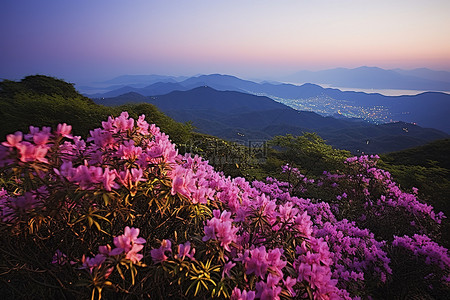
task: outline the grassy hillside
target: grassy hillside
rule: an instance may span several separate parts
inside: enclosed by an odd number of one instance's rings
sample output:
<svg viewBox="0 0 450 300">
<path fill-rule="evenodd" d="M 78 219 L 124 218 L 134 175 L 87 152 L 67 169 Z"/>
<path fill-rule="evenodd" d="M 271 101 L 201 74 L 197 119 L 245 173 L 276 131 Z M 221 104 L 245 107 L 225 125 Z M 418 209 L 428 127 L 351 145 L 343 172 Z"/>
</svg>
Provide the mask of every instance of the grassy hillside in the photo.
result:
<svg viewBox="0 0 450 300">
<path fill-rule="evenodd" d="M 447 216 L 450 215 L 450 139 L 440 140 L 421 146 L 401 151 L 385 154 L 381 156 L 382 160 L 378 166 L 390 172 L 403 188 L 410 189 L 414 187 L 418 188 L 420 197 L 433 205 L 436 209 L 444 212 Z"/>
<path fill-rule="evenodd" d="M 19 82 L 7 80 L 0 82 L 0 137 L 5 138 L 6 134 L 12 133 L 18 130 L 27 131 L 29 126 L 48 126 L 55 127 L 60 123 L 66 123 L 73 126 L 75 135 L 87 136 L 90 130 L 97 127 L 100 120 L 106 120 L 108 116 L 117 115 L 122 111 L 127 110 L 132 117 L 137 119 L 138 115 L 145 114 L 149 122 L 157 124 L 162 130 L 168 134 L 174 142 L 184 144 L 191 136 L 191 126 L 179 123 L 168 117 L 151 104 L 127 105 L 112 108 L 96 104 L 90 99 L 79 94 L 71 84 L 55 78 L 39 75 L 25 77 Z"/>
</svg>

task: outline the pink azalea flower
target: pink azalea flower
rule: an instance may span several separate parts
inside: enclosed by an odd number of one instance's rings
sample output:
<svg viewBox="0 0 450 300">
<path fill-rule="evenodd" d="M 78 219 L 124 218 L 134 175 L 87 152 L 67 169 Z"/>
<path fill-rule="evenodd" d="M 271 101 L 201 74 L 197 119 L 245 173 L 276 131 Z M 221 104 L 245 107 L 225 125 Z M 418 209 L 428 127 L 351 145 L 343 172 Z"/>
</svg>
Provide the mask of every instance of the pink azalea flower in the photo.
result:
<svg viewBox="0 0 450 300">
<path fill-rule="evenodd" d="M 82 265 L 81 269 L 88 269 L 91 274 L 93 270 L 93 269 L 97 267 L 97 268 L 101 266 L 104 262 L 106 259 L 106 257 L 102 254 L 97 254 L 94 258 L 86 257 L 83 254 L 82 261 Z"/>
<path fill-rule="evenodd" d="M 295 297 L 296 295 L 296 293 L 294 289 L 293 288 L 297 281 L 295 278 L 291 278 L 289 275 L 286 279 L 287 280 L 283 280 L 284 285 L 291 295 L 291 296 Z"/>
<path fill-rule="evenodd" d="M 104 255 L 108 256 L 112 256 L 119 255 L 123 253 L 124 249 L 120 248 L 117 248 L 111 249 L 111 246 L 108 244 L 104 246 L 99 246 L 99 252 Z"/>
<path fill-rule="evenodd" d="M 245 290 L 241 292 L 241 291 L 239 288 L 235 287 L 232 292 L 230 299 L 233 300 L 254 300 L 255 298 L 255 292 L 253 291 L 248 291 L 248 292 Z"/>
<path fill-rule="evenodd" d="M 264 279 L 264 277 L 267 272 L 267 270 L 269 266 L 269 264 L 267 260 L 267 254 L 265 246 L 261 246 L 261 247 L 250 250 L 250 256 L 246 258 L 245 262 L 246 270 L 246 274 L 250 274 L 253 273 L 257 276 L 258 276 L 262 279 Z"/>
<path fill-rule="evenodd" d="M 160 248 L 151 250 L 151 254 L 153 262 L 156 264 L 160 263 L 164 261 L 168 258 L 165 254 L 167 252 L 172 252 L 171 248 L 171 244 L 170 240 L 163 240 L 161 244 Z"/>
<path fill-rule="evenodd" d="M 145 135 L 146 135 L 150 134 L 148 130 L 149 129 L 149 125 L 145 120 L 145 115 L 140 115 L 137 122 L 138 129 L 138 133 Z"/>
<path fill-rule="evenodd" d="M 195 183 L 192 172 L 188 169 L 186 169 L 180 166 L 177 166 L 177 167 L 173 173 L 173 180 L 171 194 L 174 195 L 178 193 L 184 196 L 189 198 L 192 192 L 195 192 L 197 188 L 196 189 Z"/>
<path fill-rule="evenodd" d="M 39 132 L 34 134 L 33 136 L 33 140 L 36 145 L 43 145 L 47 144 L 50 137 L 50 132 L 41 131 Z"/>
<path fill-rule="evenodd" d="M 114 244 L 117 248 L 110 252 L 110 255 L 116 255 L 120 253 L 120 250 L 115 250 L 120 249 L 126 254 L 126 258 L 130 260 L 135 263 L 139 261 L 143 258 L 144 255 L 137 253 L 142 250 L 144 246 L 142 244 L 146 243 L 145 239 L 138 237 L 140 230 L 137 228 L 131 228 L 127 226 L 125 229 L 124 234 L 114 238 Z M 102 248 L 102 251 L 108 251 L 108 249 Z"/>
<path fill-rule="evenodd" d="M 222 278 L 226 277 L 225 276 L 225 275 L 229 277 L 230 277 L 230 272 L 233 267 L 236 266 L 236 263 L 234 263 L 230 261 L 231 262 L 227 262 L 224 266 L 224 268 L 222 272 Z"/>
<path fill-rule="evenodd" d="M 20 159 L 22 162 L 26 162 L 39 161 L 44 163 L 48 163 L 48 161 L 45 157 L 47 153 L 48 149 L 46 146 L 35 146 L 28 142 L 22 142 L 18 144 L 17 143 L 16 148 L 19 149 L 20 155 Z"/>
<path fill-rule="evenodd" d="M 22 141 L 23 137 L 23 136 L 22 132 L 18 131 L 16 133 L 7 135 L 7 138 L 6 136 L 7 141 L 6 142 L 2 142 L 2 146 L 3 145 L 7 147 L 15 147 Z"/>
<path fill-rule="evenodd" d="M 128 259 L 135 263 L 139 262 L 143 257 L 143 255 L 138 253 L 138 252 L 142 250 L 144 246 L 140 244 L 134 244 L 130 251 L 128 251 L 126 255 L 126 259 Z"/>
<path fill-rule="evenodd" d="M 127 112 L 122 112 L 119 117 L 115 118 L 113 124 L 118 130 L 120 132 L 126 131 L 128 130 L 132 130 L 132 129 L 134 125 L 134 119 L 130 118 Z"/>
<path fill-rule="evenodd" d="M 58 249 L 57 249 L 52 259 L 52 264 L 56 264 L 63 265 L 67 263 L 67 256 Z"/>
<path fill-rule="evenodd" d="M 178 255 L 174 257 L 177 258 L 181 258 L 179 259 L 184 260 L 185 257 L 189 257 L 191 260 L 195 260 L 194 256 L 195 252 L 195 250 L 193 247 L 191 250 L 191 245 L 189 241 L 188 241 L 183 244 L 178 245 Z"/>
<path fill-rule="evenodd" d="M 72 126 L 65 123 L 61 124 L 58 124 L 57 127 L 56 134 L 64 137 L 72 139 L 73 137 L 70 133 L 72 129 Z"/>
<path fill-rule="evenodd" d="M 114 188 L 114 189 L 118 189 L 120 187 L 118 183 L 115 182 L 115 178 L 117 177 L 117 173 L 116 170 L 109 170 L 109 168 L 106 168 L 104 171 L 102 180 L 105 190 L 110 191 Z"/>
</svg>

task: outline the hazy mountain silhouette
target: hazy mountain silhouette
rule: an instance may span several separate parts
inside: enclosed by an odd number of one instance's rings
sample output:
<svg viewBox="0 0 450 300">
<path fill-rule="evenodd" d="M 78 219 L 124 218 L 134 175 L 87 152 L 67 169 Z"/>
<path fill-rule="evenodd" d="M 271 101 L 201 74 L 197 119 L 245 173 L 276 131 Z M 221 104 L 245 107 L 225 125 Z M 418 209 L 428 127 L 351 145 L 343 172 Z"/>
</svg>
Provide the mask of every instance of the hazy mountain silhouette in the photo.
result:
<svg viewBox="0 0 450 300">
<path fill-rule="evenodd" d="M 450 82 L 450 72 L 444 71 L 439 71 L 431 70 L 427 68 L 419 68 L 410 70 L 396 69 L 392 70 L 403 75 L 414 76 L 420 78 L 422 78 L 437 81 L 446 82 Z"/>
<path fill-rule="evenodd" d="M 436 139 L 447 138 L 448 135 L 438 130 L 424 128 L 405 123 L 399 123 L 380 125 L 375 125 L 360 121 L 324 117 L 313 112 L 298 111 L 264 96 L 257 96 L 245 93 L 233 91 L 219 91 L 209 87 L 202 86 L 186 91 L 176 91 L 163 95 L 145 97 L 135 93 L 130 93 L 116 97 L 94 100 L 100 104 L 113 106 L 133 102 L 145 102 L 153 104 L 171 117 L 180 122 L 191 121 L 198 131 L 231 140 L 242 140 L 267 139 L 277 135 L 291 134 L 300 135 L 304 132 L 316 132 L 327 140 L 333 146 L 349 150 L 355 153 L 365 152 L 378 153 L 394 151 L 423 144 Z M 315 89 L 315 85 L 310 85 L 311 89 Z"/>
<path fill-rule="evenodd" d="M 450 91 L 450 80 L 448 72 L 440 72 L 427 69 L 418 69 L 410 71 L 400 70 L 387 70 L 375 67 L 361 67 L 353 69 L 340 68 L 318 71 L 301 71 L 283 78 L 286 81 L 298 83 L 305 83 L 328 84 L 333 86 L 355 88 L 378 89 L 394 89 L 440 91 Z"/>
<path fill-rule="evenodd" d="M 158 82 L 178 82 L 184 80 L 189 77 L 178 76 L 150 75 L 122 75 L 109 80 L 98 83 L 107 84 L 118 84 L 122 85 L 135 84 L 144 84 L 149 85 Z"/>
</svg>

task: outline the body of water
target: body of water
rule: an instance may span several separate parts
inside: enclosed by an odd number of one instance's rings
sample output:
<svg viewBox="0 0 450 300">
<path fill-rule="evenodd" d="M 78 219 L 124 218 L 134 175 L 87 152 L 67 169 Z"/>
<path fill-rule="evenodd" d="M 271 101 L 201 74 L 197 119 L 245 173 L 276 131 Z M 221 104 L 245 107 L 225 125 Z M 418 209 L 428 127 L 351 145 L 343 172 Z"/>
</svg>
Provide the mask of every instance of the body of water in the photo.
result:
<svg viewBox="0 0 450 300">
<path fill-rule="evenodd" d="M 324 88 L 333 88 L 338 89 L 342 91 L 353 91 L 357 92 L 374 93 L 378 93 L 387 96 L 392 96 L 411 95 L 416 95 L 421 93 L 428 92 L 429 91 L 421 90 L 413 90 L 391 89 L 368 89 L 358 88 L 344 87 L 340 87 L 323 84 L 317 84 Z M 437 91 L 435 92 L 440 92 L 450 94 L 450 91 Z"/>
</svg>

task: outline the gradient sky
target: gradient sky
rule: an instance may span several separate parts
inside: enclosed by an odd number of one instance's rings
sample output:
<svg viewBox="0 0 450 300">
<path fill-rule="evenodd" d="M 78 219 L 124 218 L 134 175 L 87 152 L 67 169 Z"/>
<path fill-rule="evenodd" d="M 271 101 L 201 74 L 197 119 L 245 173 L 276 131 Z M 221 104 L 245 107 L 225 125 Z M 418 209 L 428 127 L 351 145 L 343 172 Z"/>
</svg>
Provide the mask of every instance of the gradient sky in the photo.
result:
<svg viewBox="0 0 450 300">
<path fill-rule="evenodd" d="M 47 74 L 75 82 L 107 79 L 124 74 L 194 75 L 200 73 L 225 73 L 250 78 L 268 78 L 292 73 L 303 69 L 315 70 L 339 67 L 377 66 L 384 68 L 403 68 L 407 69 L 426 67 L 438 70 L 450 70 L 450 0 L 380 0 L 376 1 L 354 0 L 268 0 L 241 1 L 187 0 L 163 0 L 159 1 L 141 0 L 79 0 L 75 1 L 49 0 L 2 0 L 0 6 L 0 78 L 18 79 L 31 74 Z"/>
</svg>

